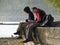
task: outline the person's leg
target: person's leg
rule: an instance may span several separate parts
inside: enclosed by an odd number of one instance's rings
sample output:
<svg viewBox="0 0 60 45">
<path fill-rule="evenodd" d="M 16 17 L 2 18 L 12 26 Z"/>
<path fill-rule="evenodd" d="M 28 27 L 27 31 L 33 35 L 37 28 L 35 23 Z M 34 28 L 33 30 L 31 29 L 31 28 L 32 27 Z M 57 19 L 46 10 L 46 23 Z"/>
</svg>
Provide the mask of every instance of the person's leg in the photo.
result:
<svg viewBox="0 0 60 45">
<path fill-rule="evenodd" d="M 20 35 L 16 38 L 18 39 L 22 39 L 22 23 L 20 23 L 17 29 L 17 32 L 13 33 L 16 35 Z"/>
<path fill-rule="evenodd" d="M 16 33 L 13 34 L 18 35 L 20 36 L 18 38 L 22 37 L 23 34 L 25 37 L 26 33 L 25 29 L 28 24 L 31 24 L 27 22 L 21 22 L 19 25 L 19 26 Z"/>
<path fill-rule="evenodd" d="M 26 27 L 31 24 L 30 22 L 26 22 L 21 25 L 22 27 L 22 36 L 23 34 L 26 39 L 26 34 L 27 30 L 26 32 Z"/>
<path fill-rule="evenodd" d="M 43 43 L 41 38 L 40 37 L 40 32 L 39 34 L 37 30 L 35 30 L 34 35 L 35 39 L 36 39 L 35 43 L 38 44 L 44 45 L 43 44 L 45 43 Z"/>
<path fill-rule="evenodd" d="M 13 34 L 17 35 L 20 35 L 21 29 L 22 31 L 22 23 L 20 23 L 17 29 L 17 32 Z"/>
<path fill-rule="evenodd" d="M 34 23 L 36 24 L 31 25 L 29 29 L 28 38 L 24 41 L 23 42 L 25 43 L 31 41 L 33 41 L 32 33 L 33 31 L 34 35 L 35 40 L 34 40 L 36 44 L 43 44 L 42 40 L 40 39 L 38 31 L 37 32 L 36 27 L 39 27 L 41 25 L 38 23 Z"/>
<path fill-rule="evenodd" d="M 29 29 L 31 28 L 32 24 L 30 24 L 26 26 L 26 40 L 22 41 L 25 43 L 33 40 L 32 35 L 32 31 L 34 31 Z"/>
<path fill-rule="evenodd" d="M 28 38 L 24 41 L 22 42 L 28 42 L 33 40 L 32 35 L 32 31 L 33 33 L 38 25 L 39 27 L 39 23 L 35 23 L 29 27 L 29 29 Z M 34 32 L 34 34 L 35 34 L 35 33 Z M 36 38 L 36 35 L 35 36 Z"/>
</svg>

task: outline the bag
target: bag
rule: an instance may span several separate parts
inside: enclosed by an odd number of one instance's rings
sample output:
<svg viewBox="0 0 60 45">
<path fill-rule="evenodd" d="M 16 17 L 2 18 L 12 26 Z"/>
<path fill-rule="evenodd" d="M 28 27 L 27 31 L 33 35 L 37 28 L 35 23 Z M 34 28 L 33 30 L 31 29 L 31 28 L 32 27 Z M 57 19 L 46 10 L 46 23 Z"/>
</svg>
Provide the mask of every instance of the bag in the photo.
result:
<svg viewBox="0 0 60 45">
<path fill-rule="evenodd" d="M 50 23 L 54 21 L 54 16 L 53 18 L 51 14 L 48 15 L 48 20 Z"/>
</svg>

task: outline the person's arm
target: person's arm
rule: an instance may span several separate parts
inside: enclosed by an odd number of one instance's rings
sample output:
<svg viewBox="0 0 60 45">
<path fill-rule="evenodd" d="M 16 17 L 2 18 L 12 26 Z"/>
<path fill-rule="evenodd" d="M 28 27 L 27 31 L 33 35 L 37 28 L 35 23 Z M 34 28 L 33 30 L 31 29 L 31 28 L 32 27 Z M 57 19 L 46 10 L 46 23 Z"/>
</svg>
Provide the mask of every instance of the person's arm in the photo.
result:
<svg viewBox="0 0 60 45">
<path fill-rule="evenodd" d="M 44 22 L 43 22 L 41 26 L 44 26 L 48 21 L 48 16 L 46 16 L 46 18 Z"/>
</svg>

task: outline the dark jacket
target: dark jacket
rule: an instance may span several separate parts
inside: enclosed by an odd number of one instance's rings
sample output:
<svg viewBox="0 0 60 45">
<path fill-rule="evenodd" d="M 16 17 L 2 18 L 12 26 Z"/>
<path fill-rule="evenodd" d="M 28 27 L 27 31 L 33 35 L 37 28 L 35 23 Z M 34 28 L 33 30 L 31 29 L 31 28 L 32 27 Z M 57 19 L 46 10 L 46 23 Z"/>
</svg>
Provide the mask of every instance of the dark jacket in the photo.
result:
<svg viewBox="0 0 60 45">
<path fill-rule="evenodd" d="M 32 12 L 29 12 L 29 20 L 34 20 L 34 16 Z"/>
</svg>

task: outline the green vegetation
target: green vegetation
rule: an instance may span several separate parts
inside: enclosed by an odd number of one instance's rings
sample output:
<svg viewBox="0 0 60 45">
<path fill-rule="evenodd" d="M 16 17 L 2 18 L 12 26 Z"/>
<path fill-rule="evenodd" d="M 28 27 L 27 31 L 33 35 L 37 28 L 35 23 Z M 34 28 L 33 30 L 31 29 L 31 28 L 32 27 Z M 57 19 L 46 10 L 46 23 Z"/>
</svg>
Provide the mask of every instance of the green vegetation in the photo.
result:
<svg viewBox="0 0 60 45">
<path fill-rule="evenodd" d="M 50 6 L 56 7 L 54 8 L 56 9 L 58 14 L 60 15 L 60 0 L 44 0 L 47 4 L 48 2 L 49 7 Z"/>
</svg>

